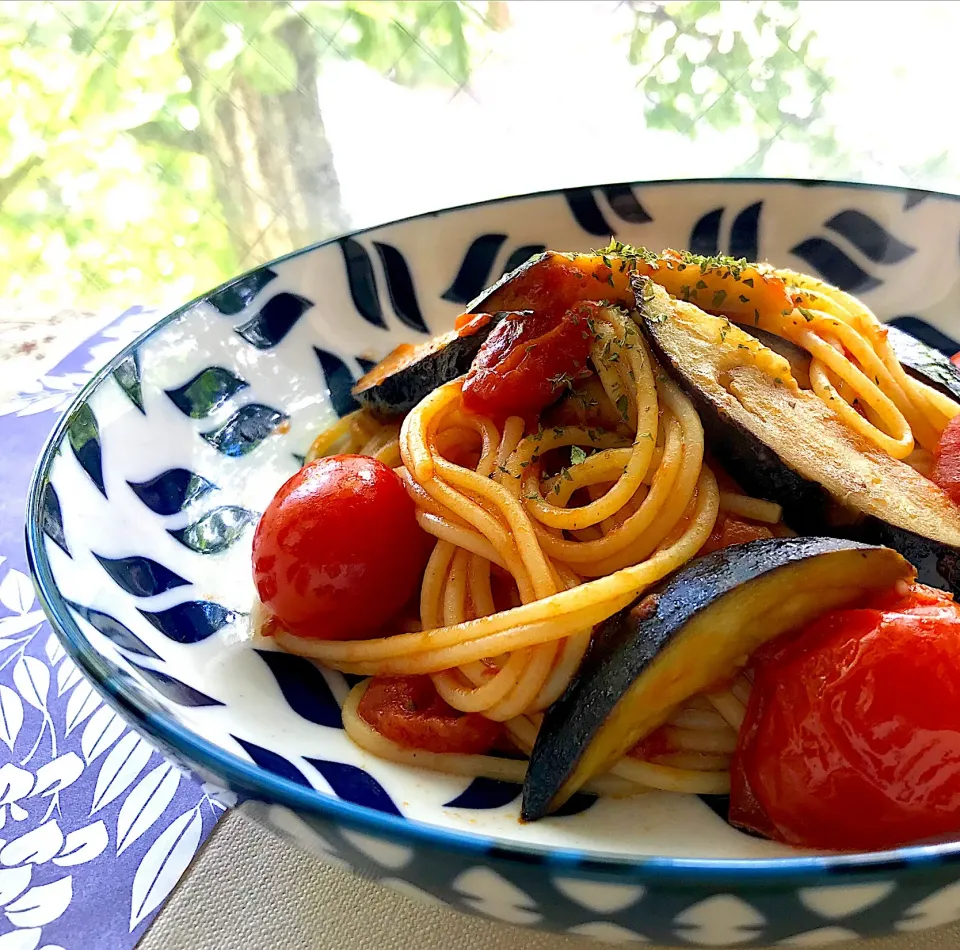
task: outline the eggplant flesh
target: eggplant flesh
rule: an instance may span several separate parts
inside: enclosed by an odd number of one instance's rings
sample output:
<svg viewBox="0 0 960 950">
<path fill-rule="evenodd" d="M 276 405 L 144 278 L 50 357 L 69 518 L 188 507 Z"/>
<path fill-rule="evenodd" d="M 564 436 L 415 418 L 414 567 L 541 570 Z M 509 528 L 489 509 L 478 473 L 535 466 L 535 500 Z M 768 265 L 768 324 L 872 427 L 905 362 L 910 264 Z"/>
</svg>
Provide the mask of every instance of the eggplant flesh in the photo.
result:
<svg viewBox="0 0 960 950">
<path fill-rule="evenodd" d="M 600 625 L 577 675 L 563 696 L 547 711 L 537 737 L 524 783 L 521 814 L 525 821 L 540 819 L 559 807 L 591 777 L 604 772 L 638 742 L 668 720 L 684 701 L 734 676 L 761 644 L 805 625 L 831 609 L 854 603 L 870 592 L 885 589 L 913 577 L 913 569 L 896 551 L 840 539 L 799 537 L 756 541 L 723 549 L 680 568 L 631 606 Z"/>
<path fill-rule="evenodd" d="M 712 453 L 748 493 L 781 503 L 786 523 L 801 534 L 846 537 L 895 548 L 918 567 L 922 581 L 960 595 L 960 509 L 932 482 L 905 463 L 894 459 L 849 428 L 813 392 L 798 388 L 787 361 L 731 322 L 669 297 L 658 287 L 645 281 L 637 284 L 639 323 L 657 359 L 695 403 Z"/>
</svg>

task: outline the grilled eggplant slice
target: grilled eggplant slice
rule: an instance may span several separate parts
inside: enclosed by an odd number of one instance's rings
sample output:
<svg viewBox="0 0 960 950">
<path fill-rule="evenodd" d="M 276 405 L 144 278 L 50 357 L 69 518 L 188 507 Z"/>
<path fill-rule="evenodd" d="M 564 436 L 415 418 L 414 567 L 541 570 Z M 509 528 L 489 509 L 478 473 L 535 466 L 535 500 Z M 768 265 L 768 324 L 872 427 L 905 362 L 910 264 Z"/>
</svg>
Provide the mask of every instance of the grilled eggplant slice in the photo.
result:
<svg viewBox="0 0 960 950">
<path fill-rule="evenodd" d="M 638 601 L 600 626 L 575 680 L 543 718 L 523 787 L 522 819 L 537 820 L 559 807 L 591 777 L 605 771 L 638 742 L 664 723 L 682 702 L 733 676 L 761 644 L 808 623 L 828 610 L 854 602 L 870 591 L 885 589 L 914 577 L 913 568 L 894 550 L 837 539 L 795 538 L 757 541 L 727 548 L 685 565 Z"/>
<path fill-rule="evenodd" d="M 359 403 L 379 416 L 388 418 L 405 414 L 436 388 L 466 373 L 483 343 L 498 323 L 507 315 L 503 313 L 478 313 L 475 317 L 458 328 L 419 345 L 402 344 L 359 379 L 351 391 Z"/>
<path fill-rule="evenodd" d="M 467 312 L 481 317 L 492 314 L 490 320 L 478 320 L 418 346 L 402 344 L 358 381 L 352 393 L 361 405 L 382 417 L 393 417 L 404 414 L 437 387 L 467 372 L 480 347 L 506 313 L 539 310 L 561 303 L 566 306 L 585 300 L 608 300 L 633 308 L 633 292 L 629 282 L 630 275 L 639 265 L 638 260 L 587 255 L 564 254 L 549 251 L 535 256 L 508 274 L 468 305 Z"/>
<path fill-rule="evenodd" d="M 593 254 L 577 254 L 548 251 L 534 257 L 503 278 L 469 305 L 469 311 L 508 309 L 539 309 L 558 299 L 567 304 L 583 300 L 593 301 L 606 300 L 633 309 L 634 303 L 631 280 L 636 276 L 652 278 L 676 298 L 719 306 L 734 319 L 750 321 L 759 310 L 776 312 L 794 306 L 784 281 L 768 267 L 725 258 L 708 258 L 667 249 L 660 254 L 612 241 L 608 247 Z"/>
<path fill-rule="evenodd" d="M 801 534 L 846 537 L 894 548 L 916 565 L 924 582 L 960 594 L 960 510 L 937 486 L 904 463 L 891 458 L 848 428 L 813 392 L 798 388 L 787 361 L 737 326 L 670 297 L 651 282 L 637 282 L 640 325 L 658 360 L 695 402 L 712 452 L 747 492 L 782 504 L 786 523 Z"/>
<path fill-rule="evenodd" d="M 960 400 L 960 369 L 944 354 L 894 326 L 887 327 L 889 343 L 898 360 L 911 375 L 953 399 Z"/>
</svg>

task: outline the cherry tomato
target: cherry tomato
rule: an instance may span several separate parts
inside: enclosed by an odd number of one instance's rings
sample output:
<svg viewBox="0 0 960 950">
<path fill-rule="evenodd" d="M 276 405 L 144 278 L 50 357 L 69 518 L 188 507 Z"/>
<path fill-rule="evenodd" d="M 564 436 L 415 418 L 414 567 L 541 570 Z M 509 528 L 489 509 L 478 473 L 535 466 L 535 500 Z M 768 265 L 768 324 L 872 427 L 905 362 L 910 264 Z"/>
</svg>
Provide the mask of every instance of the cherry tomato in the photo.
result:
<svg viewBox="0 0 960 950">
<path fill-rule="evenodd" d="M 710 535 L 705 542 L 698 553 L 699 557 L 730 546 L 756 540 L 773 538 L 774 534 L 768 527 L 745 521 L 725 513 L 721 512 Z"/>
<path fill-rule="evenodd" d="M 916 584 L 905 596 L 889 591 L 856 608 L 830 611 L 796 635 L 766 646 L 753 658 L 754 683 L 732 768 L 731 821 L 792 845 L 833 850 L 876 850 L 960 832 L 960 608 L 949 595 Z"/>
<path fill-rule="evenodd" d="M 548 310 L 535 313 L 511 313 L 493 330 L 479 350 L 463 386 L 463 404 L 465 409 L 501 421 L 511 415 L 518 415 L 529 419 L 554 400 L 584 372 L 593 337 L 586 322 L 591 313 L 589 304 L 581 304 L 577 311 L 560 312 Z"/>
<path fill-rule="evenodd" d="M 953 355 L 950 359 L 952 363 L 960 368 L 960 352 Z"/>
<path fill-rule="evenodd" d="M 253 542 L 253 575 L 260 599 L 281 624 L 296 635 L 328 639 L 359 639 L 372 635 L 398 613 L 418 588 L 428 553 L 429 539 L 415 521 L 415 507 L 397 474 L 380 462 L 365 456 L 343 455 L 317 460 L 303 468 L 280 488 L 261 518 Z"/>
<path fill-rule="evenodd" d="M 360 717 L 386 738 L 404 747 L 438 753 L 485 754 L 503 737 L 503 725 L 476 713 L 461 713 L 450 706 L 438 695 L 428 675 L 373 677 L 357 709 Z"/>
<path fill-rule="evenodd" d="M 942 434 L 935 452 L 935 465 L 930 477 L 950 498 L 956 504 L 960 504 L 960 414 L 949 422 Z"/>
</svg>

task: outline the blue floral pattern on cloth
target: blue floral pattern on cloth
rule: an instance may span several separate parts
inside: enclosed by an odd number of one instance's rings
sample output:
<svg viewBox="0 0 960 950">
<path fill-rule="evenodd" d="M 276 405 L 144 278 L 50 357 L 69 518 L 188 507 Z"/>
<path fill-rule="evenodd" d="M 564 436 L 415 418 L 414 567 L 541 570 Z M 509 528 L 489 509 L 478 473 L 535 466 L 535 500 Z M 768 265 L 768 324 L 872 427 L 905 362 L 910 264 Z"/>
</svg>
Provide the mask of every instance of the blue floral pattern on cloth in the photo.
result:
<svg viewBox="0 0 960 950">
<path fill-rule="evenodd" d="M 224 810 L 223 794 L 201 784 L 167 760 L 104 703 L 62 648 L 45 619 L 28 576 L 22 537 L 22 506 L 31 467 L 53 423 L 96 367 L 161 315 L 133 308 L 12 400 L 0 406 L 0 431 L 6 448 L 5 463 L 0 469 L 0 496 L 7 500 L 0 516 L 0 947 L 112 948 L 133 947 Z M 106 615 L 85 611 L 88 621 L 130 651 L 146 656 L 153 654 L 130 631 Z M 59 500 L 51 485 L 44 531 L 69 554 L 62 531 Z"/>
<path fill-rule="evenodd" d="M 31 549 L 40 585 L 56 611 L 64 643 L 172 757 L 268 801 L 249 805 L 261 820 L 323 858 L 355 868 L 393 888 L 506 922 L 607 939 L 727 946 L 784 942 L 811 947 L 849 937 L 916 929 L 960 918 L 960 871 L 931 851 L 898 854 L 863 880 L 823 856 L 776 876 L 793 851 L 741 834 L 726 823 L 726 800 L 650 793 L 637 802 L 576 796 L 560 816 L 522 827 L 517 822 L 517 788 L 500 782 L 417 773 L 361 753 L 344 735 L 339 708 L 353 680 L 250 640 L 252 526 L 277 487 L 296 470 L 315 435 L 354 407 L 350 385 L 391 348 L 442 331 L 482 287 L 544 247 L 587 251 L 613 235 L 629 243 L 756 257 L 814 273 L 860 295 L 883 316 L 950 353 L 960 328 L 960 202 L 938 196 L 915 202 L 899 190 L 783 182 L 736 181 L 606 185 L 496 202 L 392 224 L 323 244 L 248 274 L 171 316 L 109 366 L 65 419 L 32 495 Z M 9 612 L 11 647 L 0 628 L 0 742 L 11 750 L 11 780 L 0 788 L 0 904 L 12 925 L 27 931 L 42 917 L 22 914 L 37 902 L 80 893 L 80 874 L 55 863 L 87 841 L 68 834 L 85 830 L 118 891 L 114 927 L 134 940 L 222 808 L 209 786 L 197 786 L 116 721 L 48 636 L 24 584 L 15 519 L 0 528 L 0 602 Z M 40 381 L 5 410 L 11 439 L 30 433 L 24 456 L 37 452 L 41 433 L 26 416 L 64 409 L 91 368 L 78 359 Z M 40 830 L 54 820 L 65 841 L 38 864 L 56 869 L 22 888 L 3 903 L 6 831 L 21 820 Z M 35 946 L 48 943 L 82 903 L 77 897 L 38 931 Z M 774 878 L 755 888 L 757 868 L 711 861 L 772 860 Z M 90 362 L 101 362 L 121 347 L 118 332 L 94 346 Z M 27 476 L 4 471 L 8 498 L 22 498 Z M 49 781 L 39 770 L 73 752 Z M 26 900 L 29 886 L 59 887 Z M 679 862 L 692 856 L 707 862 L 694 870 Z M 616 870 L 598 852 L 618 857 Z"/>
</svg>

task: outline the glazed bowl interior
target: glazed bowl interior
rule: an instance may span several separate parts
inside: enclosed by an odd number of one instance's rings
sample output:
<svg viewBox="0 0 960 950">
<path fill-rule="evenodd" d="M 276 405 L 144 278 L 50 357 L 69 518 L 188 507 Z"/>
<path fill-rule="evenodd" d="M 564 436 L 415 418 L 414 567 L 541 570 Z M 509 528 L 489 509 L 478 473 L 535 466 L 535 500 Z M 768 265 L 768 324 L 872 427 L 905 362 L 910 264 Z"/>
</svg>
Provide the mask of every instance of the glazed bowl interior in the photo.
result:
<svg viewBox="0 0 960 950">
<path fill-rule="evenodd" d="M 960 203 L 950 197 L 898 190 L 802 182 L 704 181 L 601 186 L 499 201 L 409 219 L 306 249 L 241 277 L 167 317 L 98 373 L 57 427 L 37 467 L 28 514 L 28 546 L 38 586 L 54 627 L 80 665 L 133 723 L 173 753 L 217 779 L 273 800 L 393 835 L 462 844 L 491 839 L 512 849 L 584 854 L 612 864 L 676 859 L 711 865 L 747 861 L 798 869 L 808 859 L 783 846 L 744 835 L 725 823 L 723 800 L 655 793 L 628 800 L 580 799 L 562 816 L 522 826 L 516 785 L 435 774 L 380 761 L 356 748 L 341 730 L 339 706 L 349 686 L 343 676 L 251 642 L 249 613 L 255 598 L 249 563 L 253 526 L 274 492 L 298 468 L 313 437 L 353 407 L 349 388 L 366 367 L 403 341 L 418 341 L 449 328 L 463 306 L 489 284 L 542 248 L 583 251 L 606 244 L 611 234 L 628 243 L 762 259 L 816 274 L 862 297 L 877 313 L 948 351 L 960 331 Z M 951 844 L 899 854 L 954 851 Z"/>
</svg>

